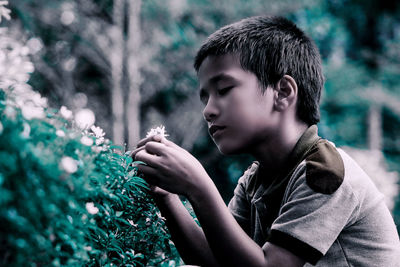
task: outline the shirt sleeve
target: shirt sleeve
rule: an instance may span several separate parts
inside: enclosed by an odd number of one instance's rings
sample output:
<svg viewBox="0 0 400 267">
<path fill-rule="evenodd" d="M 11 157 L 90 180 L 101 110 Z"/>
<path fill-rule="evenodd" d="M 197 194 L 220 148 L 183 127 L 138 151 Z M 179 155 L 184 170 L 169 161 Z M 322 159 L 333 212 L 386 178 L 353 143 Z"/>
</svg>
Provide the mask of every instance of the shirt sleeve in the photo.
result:
<svg viewBox="0 0 400 267">
<path fill-rule="evenodd" d="M 325 254 L 357 211 L 357 200 L 349 184 L 344 181 L 342 185 L 332 194 L 317 193 L 310 188 L 306 181 L 306 164 L 300 164 L 289 183 L 279 215 L 272 225 L 271 232 L 268 241 L 284 248 L 288 250 L 312 264 L 316 264 L 321 257 Z"/>
</svg>

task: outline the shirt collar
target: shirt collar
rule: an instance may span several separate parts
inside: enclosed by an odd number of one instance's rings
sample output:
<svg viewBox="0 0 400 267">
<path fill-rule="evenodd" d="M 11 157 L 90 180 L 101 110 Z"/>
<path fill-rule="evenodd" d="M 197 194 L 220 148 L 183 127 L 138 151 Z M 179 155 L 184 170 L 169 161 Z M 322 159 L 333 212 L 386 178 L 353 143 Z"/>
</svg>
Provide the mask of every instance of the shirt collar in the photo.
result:
<svg viewBox="0 0 400 267">
<path fill-rule="evenodd" d="M 318 129 L 317 125 L 312 125 L 307 129 L 299 139 L 291 153 L 288 162 L 288 164 L 285 169 L 290 170 L 291 173 L 294 168 L 296 168 L 299 163 L 305 158 L 308 153 L 312 148 L 317 141 L 321 139 L 318 135 Z"/>
<path fill-rule="evenodd" d="M 318 129 L 317 125 L 312 125 L 304 132 L 297 142 L 290 155 L 286 164 L 282 168 L 281 173 L 270 182 L 268 182 L 264 179 L 267 177 L 257 177 L 262 187 L 257 189 L 258 185 L 253 189 L 255 194 L 255 198 L 261 197 L 261 195 L 268 195 L 274 192 L 284 190 L 293 172 L 296 168 L 306 157 L 317 142 L 321 139 L 318 135 Z M 279 187 L 282 190 L 278 190 Z"/>
</svg>

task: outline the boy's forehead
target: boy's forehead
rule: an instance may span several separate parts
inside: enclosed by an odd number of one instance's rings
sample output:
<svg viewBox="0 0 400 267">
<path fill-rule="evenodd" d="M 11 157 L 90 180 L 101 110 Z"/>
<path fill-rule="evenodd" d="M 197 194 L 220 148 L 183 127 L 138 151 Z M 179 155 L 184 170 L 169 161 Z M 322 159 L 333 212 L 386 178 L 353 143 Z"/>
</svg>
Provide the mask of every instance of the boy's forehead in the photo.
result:
<svg viewBox="0 0 400 267">
<path fill-rule="evenodd" d="M 228 78 L 232 76 L 228 74 L 238 70 L 244 71 L 241 66 L 238 57 L 232 54 L 226 54 L 222 55 L 217 55 L 219 56 L 211 55 L 207 56 L 203 61 L 199 69 L 198 73 L 198 77 L 200 85 L 205 83 L 214 82 L 219 81 L 217 80 Z"/>
<path fill-rule="evenodd" d="M 216 66 L 222 67 L 220 66 L 235 65 L 239 65 L 240 67 L 240 58 L 238 54 L 234 53 L 225 53 L 227 54 L 217 55 L 212 55 L 212 54 L 205 57 L 201 65 L 200 64 L 199 73 L 202 69 L 207 68 L 209 68 L 211 63 L 212 66 L 218 65 Z"/>
</svg>

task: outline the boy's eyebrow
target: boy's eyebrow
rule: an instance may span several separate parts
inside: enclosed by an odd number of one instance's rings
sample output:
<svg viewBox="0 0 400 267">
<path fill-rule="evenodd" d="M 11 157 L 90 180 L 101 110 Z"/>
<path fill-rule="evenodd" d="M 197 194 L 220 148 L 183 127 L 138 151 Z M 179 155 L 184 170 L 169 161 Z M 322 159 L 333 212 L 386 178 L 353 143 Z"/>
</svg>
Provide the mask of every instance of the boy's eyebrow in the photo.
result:
<svg viewBox="0 0 400 267">
<path fill-rule="evenodd" d="M 235 78 L 230 75 L 225 73 L 220 73 L 222 74 L 218 74 L 209 79 L 209 83 L 216 83 L 221 80 L 231 80 L 235 81 Z"/>
<path fill-rule="evenodd" d="M 214 84 L 222 80 L 227 80 L 236 81 L 236 79 L 230 75 L 225 73 L 221 73 L 214 76 L 208 80 L 208 84 Z M 205 88 L 200 88 L 200 95 L 206 91 Z"/>
</svg>

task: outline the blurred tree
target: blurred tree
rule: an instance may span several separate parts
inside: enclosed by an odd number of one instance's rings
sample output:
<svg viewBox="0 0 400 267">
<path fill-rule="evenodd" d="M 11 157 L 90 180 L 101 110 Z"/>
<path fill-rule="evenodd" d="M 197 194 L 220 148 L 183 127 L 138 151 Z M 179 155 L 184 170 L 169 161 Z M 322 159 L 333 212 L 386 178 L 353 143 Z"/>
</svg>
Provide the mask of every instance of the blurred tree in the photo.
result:
<svg viewBox="0 0 400 267">
<path fill-rule="evenodd" d="M 45 1 L 18 0 L 11 2 L 11 8 L 20 20 L 22 27 L 41 47 L 33 58 L 36 69 L 35 75 L 31 81 L 35 88 L 41 88 L 41 92 L 48 96 L 54 105 L 64 104 L 75 110 L 83 108 L 88 104 L 91 109 L 95 110 L 100 123 L 107 131 L 112 133 L 113 141 L 118 144 L 124 144 L 129 140 L 133 145 L 139 138 L 140 124 L 138 120 L 140 99 L 139 88 L 141 80 L 139 71 L 141 62 L 139 57 L 140 37 L 140 11 L 141 1 L 128 1 L 124 0 L 106 1 L 58 1 L 50 3 Z M 82 100 L 82 93 L 89 96 L 89 104 Z M 112 120 L 111 128 L 106 122 Z"/>
<path fill-rule="evenodd" d="M 140 17 L 142 1 L 140 0 L 131 1 L 127 0 L 128 20 L 128 26 L 126 48 L 127 59 L 126 64 L 128 71 L 127 70 L 128 90 L 128 94 L 126 106 L 126 118 L 125 123 L 128 134 L 127 142 L 130 146 L 134 146 L 140 140 L 140 106 L 141 98 L 140 89 L 142 81 L 141 66 L 144 62 L 142 61 L 141 52 L 141 17 Z"/>
<path fill-rule="evenodd" d="M 114 46 L 110 54 L 111 72 L 112 87 L 111 90 L 111 105 L 113 117 L 112 118 L 112 131 L 113 141 L 117 144 L 124 144 L 124 104 L 124 92 L 122 87 L 123 75 L 124 49 L 124 11 L 125 9 L 124 0 L 114 0 L 112 17 L 115 27 L 114 32 L 111 36 L 111 39 Z"/>
<path fill-rule="evenodd" d="M 360 101 L 353 101 L 352 105 L 356 110 L 361 108 L 363 116 L 355 112 L 350 116 L 365 120 L 360 124 L 365 124 L 367 129 L 364 133 L 366 142 L 362 144 L 372 149 L 382 150 L 391 157 L 396 157 L 399 161 L 400 147 L 393 144 L 393 140 L 388 136 L 395 136 L 399 138 L 400 132 L 395 133 L 393 127 L 384 127 L 384 124 L 396 125 L 400 117 L 399 107 L 400 103 L 400 58 L 399 54 L 400 48 L 399 44 L 400 38 L 399 28 L 400 18 L 400 3 L 395 1 L 376 1 L 372 0 L 364 1 L 353 0 L 349 1 L 337 1 L 327 2 L 327 10 L 343 24 L 348 34 L 348 45 L 343 48 L 347 61 L 341 67 L 346 69 L 350 65 L 355 65 L 363 73 L 358 78 L 348 77 L 360 82 L 352 88 L 346 87 L 355 92 L 354 96 L 358 97 Z M 400 172 L 398 164 L 390 166 Z M 341 101 L 335 101 L 336 106 L 341 105 Z M 387 111 L 395 116 L 387 116 Z"/>
</svg>

